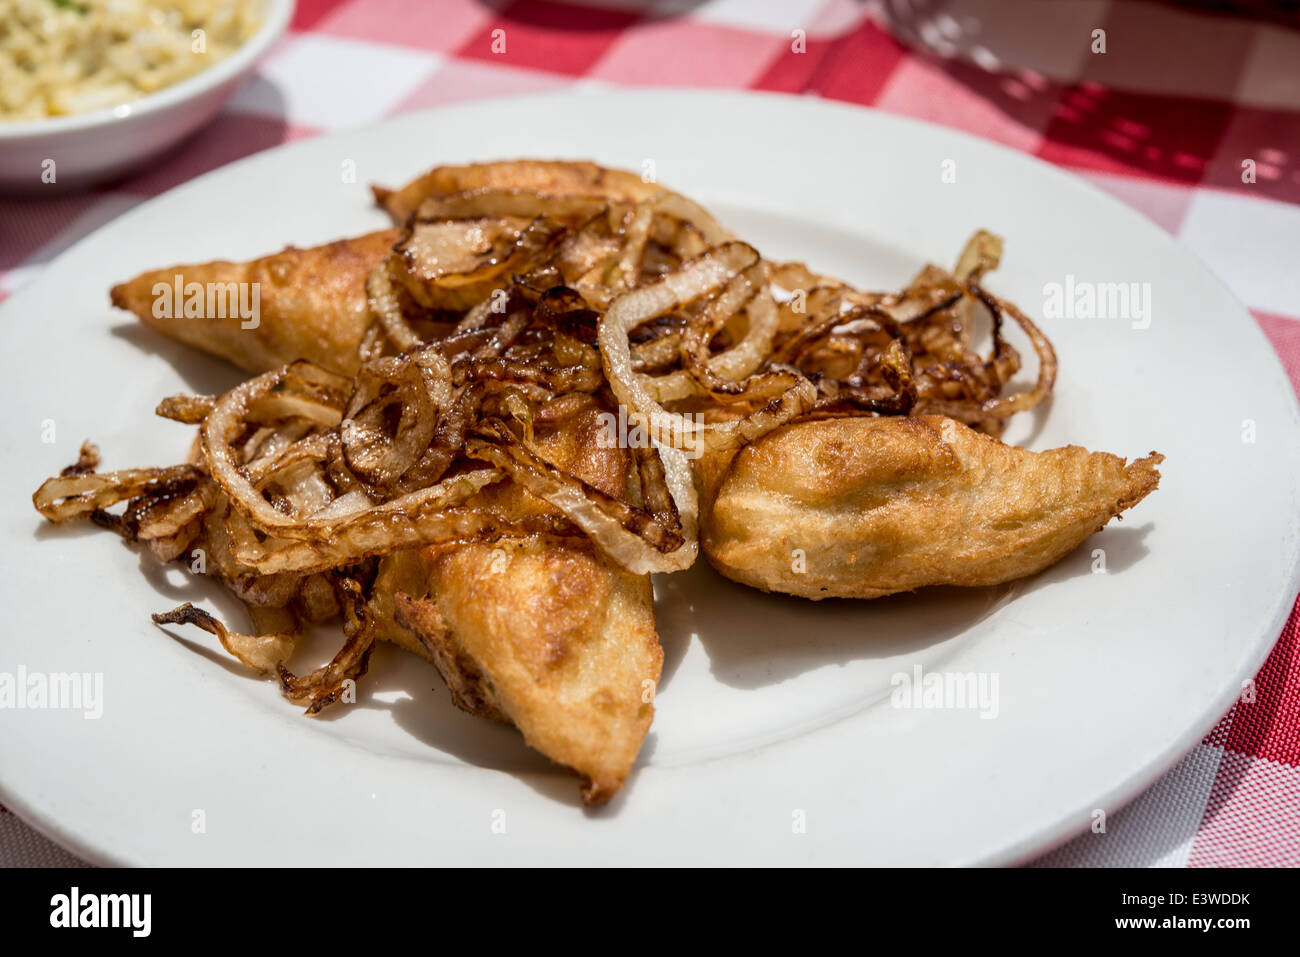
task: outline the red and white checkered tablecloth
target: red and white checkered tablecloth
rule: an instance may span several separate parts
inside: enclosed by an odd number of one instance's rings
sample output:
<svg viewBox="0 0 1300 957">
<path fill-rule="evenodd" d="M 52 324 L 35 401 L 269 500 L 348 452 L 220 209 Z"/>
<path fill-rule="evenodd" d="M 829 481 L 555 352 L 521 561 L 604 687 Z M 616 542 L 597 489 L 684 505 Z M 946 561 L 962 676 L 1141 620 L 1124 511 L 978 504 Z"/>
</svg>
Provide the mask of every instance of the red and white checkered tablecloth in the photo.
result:
<svg viewBox="0 0 1300 957">
<path fill-rule="evenodd" d="M 215 123 L 150 171 L 99 192 L 36 202 L 0 201 L 0 299 L 11 293 L 69 244 L 143 200 L 224 163 L 283 142 L 375 121 L 399 112 L 468 99 L 584 86 L 675 85 L 801 92 L 906 114 L 987 137 L 1068 168 L 1150 217 L 1203 259 L 1251 310 L 1300 388 L 1300 27 L 1185 11 L 1174 4 L 1107 0 L 708 0 L 565 2 L 550 0 L 301 0 L 291 30 Z M 1300 603 L 1256 680 L 1255 701 L 1239 703 L 1180 765 L 1108 822 L 1106 835 L 1085 835 L 1041 858 L 1038 864 L 1170 866 L 1300 865 Z M 0 866 L 79 863 L 0 808 Z M 506 30 L 506 53 L 493 53 L 493 30 Z M 1243 161 L 1253 160 L 1255 182 L 1243 182 Z"/>
</svg>

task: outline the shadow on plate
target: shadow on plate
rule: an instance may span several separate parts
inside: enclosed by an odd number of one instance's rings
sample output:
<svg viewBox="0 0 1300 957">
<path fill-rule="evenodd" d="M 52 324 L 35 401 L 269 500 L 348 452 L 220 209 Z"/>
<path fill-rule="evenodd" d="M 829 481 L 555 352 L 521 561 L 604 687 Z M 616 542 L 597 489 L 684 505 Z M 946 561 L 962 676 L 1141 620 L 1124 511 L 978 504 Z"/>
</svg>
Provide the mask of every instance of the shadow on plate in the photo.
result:
<svg viewBox="0 0 1300 957">
<path fill-rule="evenodd" d="M 133 320 L 110 326 L 109 334 L 137 348 L 143 353 L 157 355 L 166 361 L 184 381 L 188 389 L 197 394 L 219 395 L 243 382 L 245 375 L 237 370 L 227 361 L 201 353 L 193 348 L 166 337 L 140 322 Z"/>
<path fill-rule="evenodd" d="M 1060 562 L 1036 576 L 1004 585 L 979 588 L 939 587 L 872 600 L 829 599 L 819 602 L 758 591 L 723 578 L 702 559 L 690 571 L 656 579 L 656 618 L 665 653 L 663 687 L 680 664 L 690 640 L 698 638 L 709 657 L 711 672 L 717 680 L 736 688 L 751 689 L 773 685 L 824 666 L 869 658 L 902 657 L 962 635 L 1006 605 L 1014 597 L 1076 576 L 1094 574 L 1096 549 L 1103 549 L 1106 574 L 1121 574 L 1148 553 L 1143 541 L 1152 524 L 1136 528 L 1110 528 L 1094 536 Z"/>
<path fill-rule="evenodd" d="M 819 602 L 761 591 L 727 580 L 702 559 L 689 571 L 656 579 L 656 619 L 665 650 L 665 674 L 660 686 L 666 686 L 692 639 L 699 639 L 709 659 L 712 676 L 735 688 L 752 689 L 777 684 L 823 666 L 867 658 L 902 656 L 956 637 L 993 613 L 1012 593 L 1011 586 L 971 589 L 943 588 L 873 600 L 827 599 Z"/>
</svg>

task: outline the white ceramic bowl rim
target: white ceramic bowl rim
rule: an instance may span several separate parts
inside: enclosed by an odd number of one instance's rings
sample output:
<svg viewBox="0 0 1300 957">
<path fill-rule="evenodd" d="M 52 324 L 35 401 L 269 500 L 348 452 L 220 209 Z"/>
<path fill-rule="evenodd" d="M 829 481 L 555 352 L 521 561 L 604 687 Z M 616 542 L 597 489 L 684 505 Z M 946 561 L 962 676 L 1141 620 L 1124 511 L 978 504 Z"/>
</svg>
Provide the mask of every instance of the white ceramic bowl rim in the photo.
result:
<svg viewBox="0 0 1300 957">
<path fill-rule="evenodd" d="M 239 75 L 259 59 L 283 34 L 293 15 L 296 0 L 266 0 L 266 15 L 259 29 L 229 56 L 209 67 L 174 84 L 125 104 L 64 116 L 12 123 L 0 122 L 0 144 L 31 137 L 98 128 L 130 118 L 159 112 L 209 91 Z"/>
</svg>

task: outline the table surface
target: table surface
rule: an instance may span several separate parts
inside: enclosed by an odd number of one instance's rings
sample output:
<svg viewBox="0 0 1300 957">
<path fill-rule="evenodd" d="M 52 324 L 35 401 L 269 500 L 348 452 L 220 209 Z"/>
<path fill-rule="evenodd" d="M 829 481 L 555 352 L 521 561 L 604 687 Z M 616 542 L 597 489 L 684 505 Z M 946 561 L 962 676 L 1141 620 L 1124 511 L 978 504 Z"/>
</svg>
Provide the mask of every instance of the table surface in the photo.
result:
<svg viewBox="0 0 1300 957">
<path fill-rule="evenodd" d="M 1205 261 L 1250 309 L 1300 389 L 1300 30 L 1262 21 L 1188 12 L 1173 5 L 1113 0 L 887 0 L 870 4 L 845 0 L 605 0 L 599 3 L 454 0 L 300 0 L 291 30 L 215 122 L 151 169 L 105 190 L 41 201 L 0 201 L 0 299 L 10 294 L 71 243 L 146 199 L 227 162 L 277 144 L 368 123 L 400 112 L 470 99 L 594 86 L 659 85 L 772 90 L 820 96 L 913 116 L 992 139 L 1069 169 L 1145 214 Z M 1109 821 L 1104 834 L 1085 834 L 1033 862 L 1037 866 L 1300 866 L 1300 602 L 1272 653 L 1243 698 L 1181 763 Z M 0 807 L 0 866 L 81 864 Z"/>
</svg>

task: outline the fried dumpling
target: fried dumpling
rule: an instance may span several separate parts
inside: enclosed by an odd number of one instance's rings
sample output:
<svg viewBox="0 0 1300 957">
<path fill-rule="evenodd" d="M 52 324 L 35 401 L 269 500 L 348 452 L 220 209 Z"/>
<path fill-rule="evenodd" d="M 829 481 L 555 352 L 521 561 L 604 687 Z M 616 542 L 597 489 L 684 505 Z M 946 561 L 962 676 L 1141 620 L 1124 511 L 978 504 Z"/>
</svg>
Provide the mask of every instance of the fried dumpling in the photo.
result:
<svg viewBox="0 0 1300 957">
<path fill-rule="evenodd" d="M 588 804 L 603 804 L 622 787 L 651 724 L 663 657 L 655 626 L 650 577 L 622 570 L 584 538 L 548 539 L 535 538 L 427 547 L 376 590 L 393 594 L 392 622 L 383 637 L 422 653 L 438 667 L 456 703 L 463 711 L 515 724 L 530 746 L 585 778 L 583 797 Z M 537 449 L 546 459 L 613 497 L 625 498 L 631 460 L 627 450 L 597 444 L 602 406 L 591 396 L 570 395 L 542 406 L 534 420 Z M 485 488 L 469 503 L 490 508 L 518 522 L 555 512 L 550 505 L 511 482 Z"/>
<path fill-rule="evenodd" d="M 396 594 L 397 621 L 421 639 L 446 681 L 456 705 L 473 714 L 507 721 L 519 728 L 527 744 L 558 763 L 576 770 L 585 780 L 583 799 L 588 804 L 603 804 L 622 787 L 654 716 L 653 698 L 661 674 L 662 655 L 654 625 L 650 577 L 626 573 L 588 545 L 558 546 L 545 542 L 524 540 L 423 551 L 431 597 L 422 599 Z"/>
<path fill-rule="evenodd" d="M 1037 453 L 1013 447 L 942 416 L 823 419 L 789 424 L 759 439 L 730 458 L 703 459 L 698 470 L 703 497 L 702 548 L 712 565 L 728 578 L 760 589 L 816 599 L 831 597 L 873 598 L 930 585 L 991 585 L 1031 575 L 1058 561 L 1111 519 L 1140 501 L 1159 484 L 1158 453 L 1128 464 L 1121 457 L 1071 446 Z"/>
<path fill-rule="evenodd" d="M 112 304 L 126 310 L 168 337 L 226 359 L 248 372 L 262 372 L 302 358 L 335 373 L 351 377 L 359 368 L 358 348 L 371 321 L 365 285 L 367 275 L 388 256 L 399 235 L 397 230 L 384 230 L 307 249 L 290 247 L 272 255 L 247 262 L 218 261 L 152 270 L 111 289 Z M 251 284 L 257 284 L 257 316 L 250 318 L 230 306 L 232 293 L 247 305 L 252 302 Z M 188 289 L 202 290 L 203 314 L 187 315 L 184 307 Z M 209 310 L 209 297 L 222 309 Z"/>
</svg>

